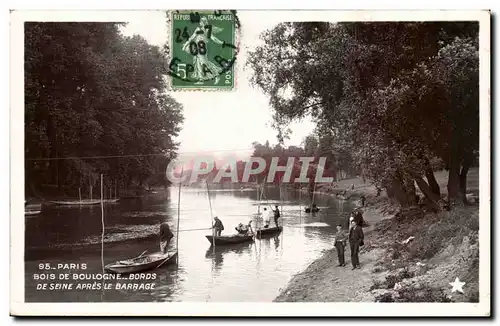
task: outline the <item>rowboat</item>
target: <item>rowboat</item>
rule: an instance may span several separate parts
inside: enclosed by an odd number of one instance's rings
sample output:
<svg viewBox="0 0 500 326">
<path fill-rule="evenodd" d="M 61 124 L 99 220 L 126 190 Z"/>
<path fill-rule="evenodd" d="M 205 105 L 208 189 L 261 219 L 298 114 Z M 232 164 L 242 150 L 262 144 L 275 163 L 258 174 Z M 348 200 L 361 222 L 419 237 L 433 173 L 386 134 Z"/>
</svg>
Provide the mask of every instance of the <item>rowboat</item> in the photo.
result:
<svg viewBox="0 0 500 326">
<path fill-rule="evenodd" d="M 278 233 L 282 231 L 283 229 L 283 227 L 281 226 L 276 227 L 275 225 L 275 227 L 267 228 L 261 228 L 256 230 L 256 234 L 259 235 L 265 235 Z"/>
<path fill-rule="evenodd" d="M 178 253 L 176 249 L 175 251 L 165 253 L 157 252 L 126 260 L 118 261 L 109 264 L 104 267 L 106 271 L 115 273 L 120 274 L 126 274 L 135 273 L 148 270 L 155 269 L 167 264 L 175 262 Z"/>
<path fill-rule="evenodd" d="M 206 235 L 207 240 L 212 244 L 217 246 L 218 245 L 227 245 L 232 244 L 241 243 L 249 241 L 253 241 L 253 235 L 238 235 L 224 236 L 220 236 Z"/>
<path fill-rule="evenodd" d="M 29 216 L 36 215 L 42 212 L 40 211 L 42 210 L 26 210 L 25 212 L 25 216 Z"/>
<path fill-rule="evenodd" d="M 311 208 L 307 207 L 306 209 L 305 207 L 305 212 L 307 213 L 311 213 Z M 319 211 L 321 209 L 317 208 L 314 208 L 316 209 L 312 209 L 313 214 L 314 213 Z"/>
<path fill-rule="evenodd" d="M 97 199 L 93 200 L 89 200 L 61 201 L 50 201 L 51 204 L 53 204 L 61 206 L 77 206 L 92 205 L 96 205 L 101 203 L 101 199 Z M 107 199 L 103 200 L 103 203 L 114 203 L 118 202 L 119 199 Z"/>
</svg>

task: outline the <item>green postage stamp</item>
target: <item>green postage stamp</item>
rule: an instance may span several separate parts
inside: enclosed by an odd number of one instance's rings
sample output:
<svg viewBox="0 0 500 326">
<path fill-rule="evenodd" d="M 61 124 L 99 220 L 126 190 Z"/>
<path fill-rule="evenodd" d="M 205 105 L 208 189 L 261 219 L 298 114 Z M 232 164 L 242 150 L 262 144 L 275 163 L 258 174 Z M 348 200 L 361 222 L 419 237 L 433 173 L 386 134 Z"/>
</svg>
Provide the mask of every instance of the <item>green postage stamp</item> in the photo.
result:
<svg viewBox="0 0 500 326">
<path fill-rule="evenodd" d="M 168 69 L 171 81 L 172 90 L 232 90 L 235 85 L 235 65 L 238 48 L 236 44 L 237 29 L 239 24 L 236 11 L 222 10 L 208 11 L 180 10 L 170 12 L 170 55 Z"/>
</svg>

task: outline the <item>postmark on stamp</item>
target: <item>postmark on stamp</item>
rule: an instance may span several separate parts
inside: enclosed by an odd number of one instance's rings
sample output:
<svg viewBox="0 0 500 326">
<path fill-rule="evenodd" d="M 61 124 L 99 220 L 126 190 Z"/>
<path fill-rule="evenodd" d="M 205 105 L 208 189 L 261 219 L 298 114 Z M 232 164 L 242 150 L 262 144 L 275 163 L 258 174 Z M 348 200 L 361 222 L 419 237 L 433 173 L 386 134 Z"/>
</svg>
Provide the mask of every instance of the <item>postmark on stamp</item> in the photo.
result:
<svg viewBox="0 0 500 326">
<path fill-rule="evenodd" d="M 173 90 L 233 90 L 235 85 L 235 64 L 238 51 L 236 40 L 239 23 L 235 10 L 221 10 L 205 11 L 183 10 L 170 12 L 170 56 L 167 69 L 170 79 L 170 85 Z"/>
</svg>

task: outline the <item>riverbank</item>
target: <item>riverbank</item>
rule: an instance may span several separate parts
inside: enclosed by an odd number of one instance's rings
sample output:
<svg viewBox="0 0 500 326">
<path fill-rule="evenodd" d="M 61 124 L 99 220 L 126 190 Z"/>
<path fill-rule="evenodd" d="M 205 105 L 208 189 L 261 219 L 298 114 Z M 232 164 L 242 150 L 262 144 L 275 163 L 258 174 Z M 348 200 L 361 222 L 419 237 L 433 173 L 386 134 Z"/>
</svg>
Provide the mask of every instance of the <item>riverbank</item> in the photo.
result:
<svg viewBox="0 0 500 326">
<path fill-rule="evenodd" d="M 368 225 L 364 230 L 365 234 L 365 243 L 360 252 L 361 269 L 352 270 L 350 264 L 349 249 L 346 248 L 346 267 L 337 267 L 338 261 L 336 251 L 333 247 L 299 274 L 295 275 L 274 301 L 279 302 L 462 302 L 479 302 L 479 247 L 478 240 L 479 218 L 479 207 L 477 203 L 436 214 L 424 214 L 415 211 L 397 215 L 398 207 L 389 201 L 384 191 L 377 195 L 377 189 L 357 177 L 317 189 L 318 193 L 334 196 L 345 196 L 351 200 L 365 196 L 364 218 Z M 468 191 L 477 195 L 479 187 L 478 168 L 470 171 L 468 181 Z M 436 177 L 441 187 L 441 193 L 446 194 L 447 175 L 443 172 L 437 172 Z M 458 277 L 464 283 L 463 292 L 451 292 L 452 286 L 448 284 L 452 282 Z"/>
</svg>

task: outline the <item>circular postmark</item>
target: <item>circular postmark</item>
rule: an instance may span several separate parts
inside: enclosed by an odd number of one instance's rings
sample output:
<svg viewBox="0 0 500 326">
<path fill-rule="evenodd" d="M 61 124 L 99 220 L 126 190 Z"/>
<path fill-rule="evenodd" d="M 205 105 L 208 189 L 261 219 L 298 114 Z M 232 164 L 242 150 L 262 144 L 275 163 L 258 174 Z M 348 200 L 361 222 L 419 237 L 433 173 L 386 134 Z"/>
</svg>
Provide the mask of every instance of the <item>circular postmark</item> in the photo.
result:
<svg viewBox="0 0 500 326">
<path fill-rule="evenodd" d="M 171 78 L 171 86 L 175 89 L 212 88 L 233 89 L 235 81 L 235 63 L 239 50 L 237 39 L 240 23 L 235 10 L 215 10 L 211 11 L 177 10 L 170 13 L 170 41 L 169 56 L 166 69 L 167 73 Z"/>
</svg>

